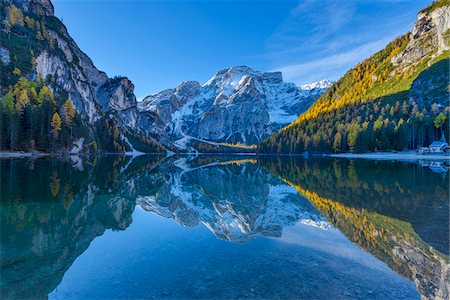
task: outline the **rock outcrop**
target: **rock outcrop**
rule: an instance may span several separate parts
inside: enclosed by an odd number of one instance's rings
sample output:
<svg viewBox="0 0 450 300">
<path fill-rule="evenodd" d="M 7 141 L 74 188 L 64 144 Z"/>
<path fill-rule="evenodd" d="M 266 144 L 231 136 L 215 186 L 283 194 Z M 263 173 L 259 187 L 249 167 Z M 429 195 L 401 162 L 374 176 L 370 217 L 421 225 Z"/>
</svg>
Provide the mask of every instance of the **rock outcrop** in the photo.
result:
<svg viewBox="0 0 450 300">
<path fill-rule="evenodd" d="M 432 54 L 432 57 L 436 57 L 440 55 L 445 51 L 450 49 L 448 38 L 450 26 L 450 10 L 448 6 L 443 6 L 433 9 L 431 6 L 430 10 L 425 9 L 419 13 L 417 19 L 411 32 L 409 35 L 409 42 L 405 49 L 400 53 L 392 58 L 392 63 L 397 66 L 415 64 L 421 61 L 427 55 Z"/>
<path fill-rule="evenodd" d="M 38 15 L 50 16 L 54 16 L 54 9 L 53 5 L 50 0 L 2 0 L 2 5 L 8 6 L 9 5 L 13 4 L 20 9 L 25 12 L 26 12 Z"/>
</svg>

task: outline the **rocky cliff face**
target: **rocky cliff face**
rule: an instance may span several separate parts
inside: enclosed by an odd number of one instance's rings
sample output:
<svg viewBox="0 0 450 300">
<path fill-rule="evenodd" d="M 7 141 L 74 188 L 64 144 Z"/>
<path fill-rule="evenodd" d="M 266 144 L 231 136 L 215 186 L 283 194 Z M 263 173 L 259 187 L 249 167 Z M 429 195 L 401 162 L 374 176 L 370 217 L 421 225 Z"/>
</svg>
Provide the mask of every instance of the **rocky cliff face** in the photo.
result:
<svg viewBox="0 0 450 300">
<path fill-rule="evenodd" d="M 138 105 L 141 112 L 153 112 L 159 116 L 164 126 L 164 134 L 171 140 L 185 139 L 186 136 L 208 141 L 234 143 L 255 144 L 294 120 L 314 102 L 325 90 L 331 83 L 327 81 L 323 81 L 317 84 L 298 87 L 292 83 L 284 83 L 280 72 L 265 73 L 256 71 L 246 66 L 239 66 L 220 70 L 209 80 L 203 85 L 194 81 L 187 81 L 182 83 L 174 89 L 169 89 L 147 97 Z"/>
<path fill-rule="evenodd" d="M 450 49 L 450 11 L 449 0 L 445 6 L 445 1 L 439 1 L 438 3 L 443 5 L 436 8 L 431 7 L 420 12 L 409 36 L 409 42 L 404 50 L 392 58 L 391 62 L 401 70 L 406 71 L 411 69 L 422 63 L 426 63 L 429 68 L 422 72 L 412 83 L 409 94 L 409 98 L 423 105 L 431 110 L 434 103 L 444 107 L 448 105 L 449 93 L 448 85 L 449 81 L 449 68 L 448 59 L 439 61 L 433 65 L 432 62 L 440 57 L 448 57 L 448 52 Z"/>
<path fill-rule="evenodd" d="M 1 55 L 2 69 L 8 76 L 2 78 L 0 94 L 4 95 L 8 90 L 9 84 L 15 84 L 12 69 L 19 67 L 21 76 L 34 80 L 44 79 L 57 99 L 70 98 L 89 132 L 89 137 L 85 137 L 86 141 L 91 142 L 95 140 L 94 136 L 103 134 L 95 131 L 94 124 L 108 118 L 110 126 L 119 128 L 119 134 L 112 137 L 117 145 L 125 145 L 117 147 L 123 149 L 132 148 L 124 137 L 124 132 L 142 133 L 137 127 L 138 121 L 138 115 L 136 98 L 134 94 L 134 85 L 125 77 L 110 78 L 103 72 L 97 69 L 92 61 L 78 46 L 70 36 L 65 26 L 55 17 L 52 3 L 48 0 L 8 0 L 1 2 L 6 4 L 2 10 L 2 20 L 11 18 L 11 8 L 18 9 L 19 19 L 2 28 L 2 41 L 0 51 Z M 27 40 L 31 40 L 30 46 L 22 49 L 21 45 Z M 24 22 L 25 18 L 30 18 L 32 22 Z M 146 118 L 145 114 L 140 118 Z M 33 32 L 37 31 L 36 37 Z"/>
<path fill-rule="evenodd" d="M 400 53 L 392 58 L 392 63 L 397 66 L 402 64 L 406 67 L 412 64 L 416 64 L 429 54 L 431 54 L 431 59 L 439 56 L 445 51 L 450 49 L 448 38 L 449 38 L 450 20 L 450 11 L 447 5 L 442 7 L 426 9 L 420 12 L 409 36 L 409 42 L 405 49 Z"/>
<path fill-rule="evenodd" d="M 105 73 L 98 70 L 94 65 L 91 59 L 84 53 L 80 49 L 68 33 L 66 28 L 54 15 L 53 5 L 47 0 L 9 0 L 8 3 L 17 7 L 25 14 L 36 15 L 36 19 L 44 17 L 41 22 L 51 23 L 55 26 L 46 25 L 46 30 L 51 41 L 50 47 L 40 47 L 33 58 L 35 67 L 31 70 L 29 74 L 22 74 L 32 78 L 52 78 L 54 83 L 51 87 L 54 91 L 59 90 L 66 91 L 73 102 L 78 113 L 85 117 L 88 122 L 92 123 L 98 120 L 101 116 L 101 106 L 96 96 L 97 92 L 108 93 L 108 83 L 109 79 Z M 12 57 L 14 49 L 7 49 Z M 118 101 L 125 101 L 125 99 L 121 99 Z"/>
<path fill-rule="evenodd" d="M 31 13 L 38 15 L 53 16 L 54 14 L 54 9 L 53 5 L 50 0 L 2 0 L 2 5 L 4 4 L 6 6 L 13 4 L 15 5 L 23 11 Z"/>
</svg>

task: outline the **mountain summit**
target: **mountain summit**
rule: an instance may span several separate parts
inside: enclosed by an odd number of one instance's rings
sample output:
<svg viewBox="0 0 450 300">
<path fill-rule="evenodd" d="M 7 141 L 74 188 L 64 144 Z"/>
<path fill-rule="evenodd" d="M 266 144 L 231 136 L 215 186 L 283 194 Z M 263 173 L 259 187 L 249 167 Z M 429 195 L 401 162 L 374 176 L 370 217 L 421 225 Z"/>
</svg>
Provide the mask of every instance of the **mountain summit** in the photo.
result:
<svg viewBox="0 0 450 300">
<path fill-rule="evenodd" d="M 160 117 L 164 124 L 164 132 L 173 140 L 185 139 L 189 137 L 214 142 L 241 143 L 249 145 L 258 143 L 284 126 L 295 120 L 299 114 L 307 110 L 312 103 L 326 90 L 331 83 L 330 81 L 323 81 L 302 87 L 297 87 L 294 83 L 284 83 L 281 72 L 260 72 L 246 66 L 236 66 L 234 67 L 221 69 L 204 84 L 194 81 L 185 81 L 175 88 L 166 90 L 147 97 L 139 104 L 140 111 L 153 112 Z"/>
<path fill-rule="evenodd" d="M 302 89 L 307 90 L 322 89 L 326 89 L 330 87 L 334 82 L 330 80 L 325 80 L 327 79 L 307 84 L 301 86 Z"/>
</svg>

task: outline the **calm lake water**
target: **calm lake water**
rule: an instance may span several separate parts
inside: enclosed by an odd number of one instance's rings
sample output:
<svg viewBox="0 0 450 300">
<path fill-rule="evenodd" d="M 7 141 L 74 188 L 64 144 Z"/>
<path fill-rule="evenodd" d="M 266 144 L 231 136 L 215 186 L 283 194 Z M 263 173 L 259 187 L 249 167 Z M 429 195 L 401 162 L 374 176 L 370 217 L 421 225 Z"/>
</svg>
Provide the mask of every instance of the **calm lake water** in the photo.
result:
<svg viewBox="0 0 450 300">
<path fill-rule="evenodd" d="M 53 299 L 142 298 L 199 298 L 390 299 L 449 298 L 449 178 L 447 165 L 427 162 L 414 163 L 337 159 L 265 158 L 224 156 L 174 157 L 144 156 L 136 157 L 107 156 L 92 158 L 1 159 L 1 299 L 47 298 Z"/>
</svg>

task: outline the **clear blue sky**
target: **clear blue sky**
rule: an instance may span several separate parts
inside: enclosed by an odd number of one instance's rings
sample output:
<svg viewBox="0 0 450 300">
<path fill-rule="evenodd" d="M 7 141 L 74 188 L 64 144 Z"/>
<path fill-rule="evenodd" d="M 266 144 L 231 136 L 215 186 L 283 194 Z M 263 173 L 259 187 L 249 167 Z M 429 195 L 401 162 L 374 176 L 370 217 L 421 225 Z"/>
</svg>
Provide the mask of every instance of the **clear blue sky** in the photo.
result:
<svg viewBox="0 0 450 300">
<path fill-rule="evenodd" d="M 262 71 L 282 70 L 285 80 L 303 84 L 324 79 L 336 80 L 354 65 L 384 47 L 390 40 L 410 30 L 419 10 L 430 4 L 431 0 L 351 0 L 251 1 L 110 1 L 54 0 L 55 14 L 62 20 L 81 49 L 89 55 L 99 69 L 105 71 L 109 76 L 124 75 L 133 81 L 138 98 L 172 87 L 185 80 L 206 81 L 219 69 L 236 65 L 247 65 Z"/>
</svg>

